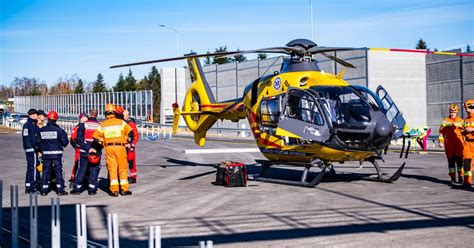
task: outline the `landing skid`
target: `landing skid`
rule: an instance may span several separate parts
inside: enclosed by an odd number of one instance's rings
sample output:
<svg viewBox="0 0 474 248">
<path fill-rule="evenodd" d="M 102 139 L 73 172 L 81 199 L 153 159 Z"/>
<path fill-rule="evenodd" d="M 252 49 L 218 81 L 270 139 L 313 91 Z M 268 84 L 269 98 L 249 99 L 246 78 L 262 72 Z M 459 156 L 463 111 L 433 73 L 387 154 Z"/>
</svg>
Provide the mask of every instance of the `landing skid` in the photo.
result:
<svg viewBox="0 0 474 248">
<path fill-rule="evenodd" d="M 294 181 L 281 179 L 277 179 L 264 177 L 265 172 L 273 165 L 279 164 L 274 162 L 266 160 L 254 160 L 258 163 L 261 164 L 262 168 L 259 174 L 253 180 L 257 181 L 281 184 L 298 186 L 307 187 L 314 187 L 320 183 L 325 173 L 327 167 L 324 163 L 320 162 L 314 163 L 282 163 L 280 164 L 293 165 L 303 166 L 305 167 L 302 173 L 301 177 L 299 181 Z M 307 178 L 309 171 L 312 167 L 316 167 L 320 168 L 320 172 L 318 174 L 314 179 L 309 182 L 308 183 Z"/>
<path fill-rule="evenodd" d="M 368 161 L 374 165 L 377 173 L 377 177 L 362 176 L 355 174 L 337 174 L 332 166 L 319 161 L 319 162 L 307 164 L 308 163 L 295 163 L 291 162 L 285 163 L 276 163 L 272 161 L 264 160 L 256 160 L 256 162 L 262 165 L 260 173 L 256 176 L 255 176 L 253 180 L 257 181 L 274 183 L 306 187 L 314 187 L 320 183 L 325 173 L 327 168 L 329 168 L 330 175 L 333 176 L 347 178 L 351 178 L 360 180 L 380 182 L 387 183 L 391 183 L 399 179 L 406 164 L 406 162 L 403 163 L 391 177 L 385 177 L 382 172 L 380 167 L 375 159 L 369 159 Z M 294 181 L 281 179 L 277 179 L 264 177 L 265 172 L 273 165 L 277 164 L 294 165 L 300 166 L 304 166 L 305 168 L 303 172 L 299 181 Z M 309 182 L 307 181 L 307 177 L 309 170 L 313 167 L 317 167 L 321 169 L 317 176 Z"/>
</svg>

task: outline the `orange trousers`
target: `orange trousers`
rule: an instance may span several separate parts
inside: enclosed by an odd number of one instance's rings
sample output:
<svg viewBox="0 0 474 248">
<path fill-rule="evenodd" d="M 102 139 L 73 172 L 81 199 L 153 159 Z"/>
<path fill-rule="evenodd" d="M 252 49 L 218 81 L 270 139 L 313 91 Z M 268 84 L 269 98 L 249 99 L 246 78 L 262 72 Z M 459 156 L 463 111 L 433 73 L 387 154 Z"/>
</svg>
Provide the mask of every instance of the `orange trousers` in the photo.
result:
<svg viewBox="0 0 474 248">
<path fill-rule="evenodd" d="M 468 186 L 472 186 L 472 163 L 474 156 L 474 141 L 465 141 L 464 146 L 463 154 L 464 160 L 464 184 Z"/>
<path fill-rule="evenodd" d="M 129 191 L 128 174 L 128 165 L 126 148 L 123 146 L 107 146 L 103 149 L 105 150 L 106 160 L 110 181 L 110 192 L 118 192 L 120 188 L 124 191 Z"/>
</svg>

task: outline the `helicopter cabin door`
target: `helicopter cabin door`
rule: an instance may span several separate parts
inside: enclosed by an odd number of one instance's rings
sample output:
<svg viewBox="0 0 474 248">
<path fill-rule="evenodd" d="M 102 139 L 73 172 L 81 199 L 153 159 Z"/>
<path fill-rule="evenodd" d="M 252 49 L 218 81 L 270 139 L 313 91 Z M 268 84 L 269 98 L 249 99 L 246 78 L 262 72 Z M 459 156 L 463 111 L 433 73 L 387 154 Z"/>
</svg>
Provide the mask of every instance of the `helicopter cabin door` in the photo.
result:
<svg viewBox="0 0 474 248">
<path fill-rule="evenodd" d="M 406 125 L 406 122 L 403 116 L 386 90 L 380 85 L 379 85 L 376 90 L 376 94 L 380 99 L 386 112 L 386 115 L 391 124 L 396 126 L 398 128 L 397 129 L 393 137 L 397 139 L 402 136 Z"/>
<path fill-rule="evenodd" d="M 277 129 L 276 134 L 280 136 L 305 140 L 319 142 L 323 142 L 329 139 L 330 135 L 329 128 L 316 97 L 308 91 L 296 88 L 289 88 L 282 102 L 283 112 L 280 116 Z"/>
</svg>

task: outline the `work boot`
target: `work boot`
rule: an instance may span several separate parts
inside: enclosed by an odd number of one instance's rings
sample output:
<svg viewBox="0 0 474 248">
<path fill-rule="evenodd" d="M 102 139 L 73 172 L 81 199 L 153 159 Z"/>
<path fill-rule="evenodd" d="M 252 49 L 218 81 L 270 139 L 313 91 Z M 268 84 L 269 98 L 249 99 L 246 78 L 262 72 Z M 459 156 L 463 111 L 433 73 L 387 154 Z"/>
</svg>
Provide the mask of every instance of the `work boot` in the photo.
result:
<svg viewBox="0 0 474 248">
<path fill-rule="evenodd" d="M 68 192 L 64 191 L 58 191 L 57 194 L 59 196 L 63 196 L 68 195 Z"/>
<path fill-rule="evenodd" d="M 25 189 L 25 194 L 29 194 L 33 192 L 35 192 L 28 189 Z"/>
<path fill-rule="evenodd" d="M 120 192 L 111 192 L 110 196 L 111 195 L 113 197 L 118 197 L 119 193 Z"/>
<path fill-rule="evenodd" d="M 47 196 L 48 194 L 48 192 L 41 192 L 41 194 L 40 192 L 41 196 Z"/>
<path fill-rule="evenodd" d="M 73 195 L 80 195 L 81 194 L 80 190 L 74 189 L 70 191 L 70 194 Z"/>
<path fill-rule="evenodd" d="M 95 195 L 98 193 L 95 191 L 88 191 L 88 195 Z"/>
<path fill-rule="evenodd" d="M 132 192 L 131 191 L 127 191 L 121 190 L 120 193 L 122 196 L 127 196 L 132 195 Z"/>
<path fill-rule="evenodd" d="M 135 184 L 136 182 L 136 178 L 129 178 L 129 183 L 131 184 Z"/>
</svg>

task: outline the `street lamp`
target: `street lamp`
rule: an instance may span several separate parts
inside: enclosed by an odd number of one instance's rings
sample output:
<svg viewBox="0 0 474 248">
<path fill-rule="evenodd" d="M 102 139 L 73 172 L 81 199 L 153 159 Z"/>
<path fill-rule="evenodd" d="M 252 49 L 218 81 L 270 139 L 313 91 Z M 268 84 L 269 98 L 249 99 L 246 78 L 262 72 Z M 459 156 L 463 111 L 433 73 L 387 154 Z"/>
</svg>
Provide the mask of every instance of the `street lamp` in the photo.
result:
<svg viewBox="0 0 474 248">
<path fill-rule="evenodd" d="M 179 54 L 179 34 L 177 30 L 173 28 L 160 24 L 159 26 L 163 28 L 171 30 L 175 32 L 176 34 L 176 55 L 178 58 Z"/>
<path fill-rule="evenodd" d="M 312 34 L 311 38 L 313 39 L 311 39 L 314 43 L 314 34 L 313 19 L 313 13 L 312 2 L 313 1 L 309 0 L 310 7 L 310 11 L 311 17 L 310 15 L 311 21 L 311 36 Z"/>
</svg>

